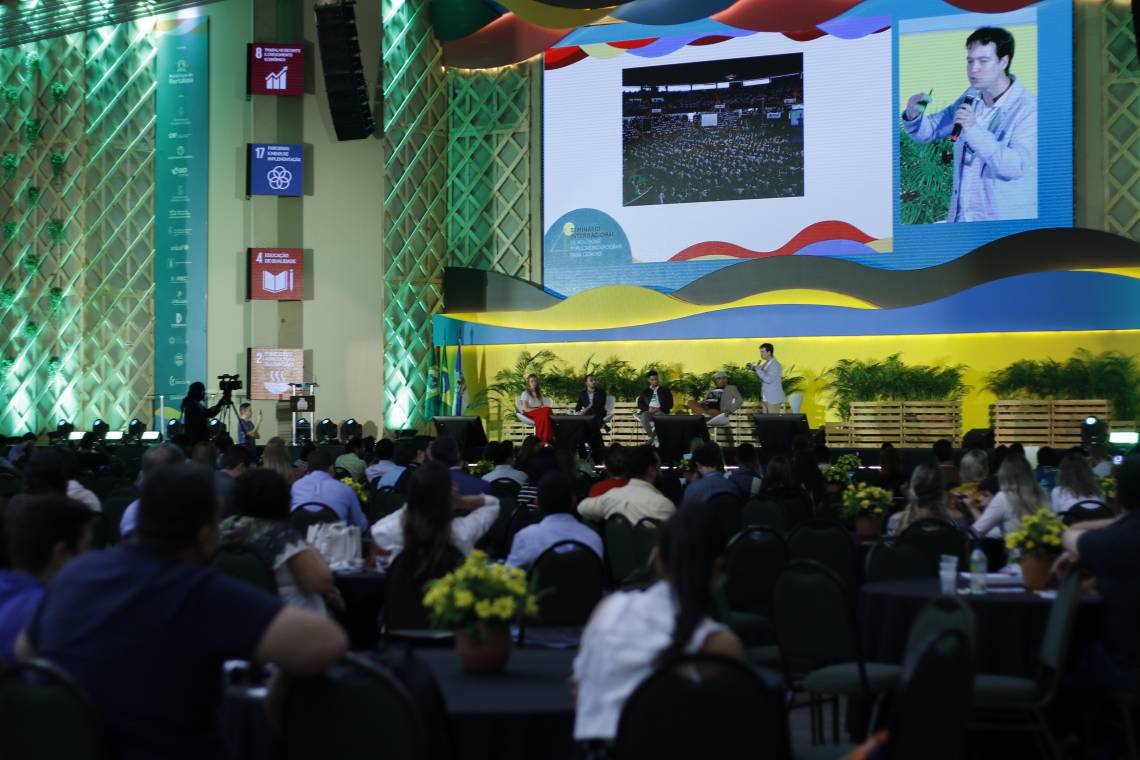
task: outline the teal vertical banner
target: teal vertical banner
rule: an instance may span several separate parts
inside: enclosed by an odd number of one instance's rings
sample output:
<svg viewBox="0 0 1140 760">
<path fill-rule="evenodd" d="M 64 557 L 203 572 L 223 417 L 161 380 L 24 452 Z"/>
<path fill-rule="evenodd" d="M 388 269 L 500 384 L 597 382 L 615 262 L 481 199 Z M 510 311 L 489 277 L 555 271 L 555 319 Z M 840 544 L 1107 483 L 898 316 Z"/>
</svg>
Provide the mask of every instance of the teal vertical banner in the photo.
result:
<svg viewBox="0 0 1140 760">
<path fill-rule="evenodd" d="M 166 19 L 156 22 L 157 52 L 155 195 L 154 317 L 155 321 L 155 394 L 165 394 L 166 418 L 174 417 L 190 382 L 207 379 L 207 263 L 209 64 L 208 18 Z"/>
</svg>

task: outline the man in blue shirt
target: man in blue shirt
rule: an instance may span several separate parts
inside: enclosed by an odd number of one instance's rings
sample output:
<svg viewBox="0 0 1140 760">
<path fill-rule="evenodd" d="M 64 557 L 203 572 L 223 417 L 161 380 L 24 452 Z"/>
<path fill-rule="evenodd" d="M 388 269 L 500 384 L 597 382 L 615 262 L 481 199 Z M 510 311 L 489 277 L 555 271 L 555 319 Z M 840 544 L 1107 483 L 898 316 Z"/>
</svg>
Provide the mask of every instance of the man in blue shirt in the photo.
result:
<svg viewBox="0 0 1140 760">
<path fill-rule="evenodd" d="M 256 462 L 257 458 L 256 441 L 259 437 L 259 427 L 263 417 L 259 410 L 256 424 L 253 420 L 252 406 L 249 402 L 241 403 L 239 408 L 237 444 L 249 452 L 251 462 Z"/>
<path fill-rule="evenodd" d="M 702 505 L 716 494 L 725 493 L 736 497 L 740 495 L 737 487 L 724 477 L 723 466 L 723 458 L 719 446 L 711 442 L 705 442 L 693 454 L 693 461 L 697 468 L 699 478 L 686 487 L 681 506 Z"/>
<path fill-rule="evenodd" d="M 151 448 L 144 454 L 141 462 L 139 478 L 139 486 L 143 484 L 150 474 L 162 467 L 182 463 L 185 459 L 185 454 L 179 446 L 171 442 L 167 442 Z M 135 499 L 127 506 L 120 520 L 119 531 L 121 539 L 127 539 L 135 530 L 138 522 L 139 500 Z"/>
<path fill-rule="evenodd" d="M 96 514 L 77 502 L 57 494 L 18 496 L 6 508 L 4 524 L 11 570 L 0 571 L 0 657 L 9 661 L 13 659 L 16 638 L 40 601 L 46 586 L 71 559 L 88 550 L 91 539 L 91 523 Z"/>
<path fill-rule="evenodd" d="M 383 474 L 378 484 L 379 487 L 395 487 L 410 466 L 417 466 L 426 461 L 427 441 L 418 437 L 401 439 L 395 444 L 394 464 L 395 466 Z"/>
<path fill-rule="evenodd" d="M 746 442 L 739 445 L 736 450 L 737 468 L 727 479 L 735 486 L 743 499 L 747 500 L 758 495 L 762 484 L 758 458 L 755 447 L 751 444 Z"/>
<path fill-rule="evenodd" d="M 310 453 L 307 461 L 308 473 L 293 483 L 291 490 L 291 511 L 308 504 L 305 508 L 311 511 L 319 511 L 319 505 L 327 506 L 337 513 L 340 519 L 367 531 L 369 524 L 363 513 L 358 499 L 352 488 L 333 477 L 333 461 L 329 454 L 321 449 L 316 449 Z"/>
<path fill-rule="evenodd" d="M 460 494 L 464 496 L 486 494 L 490 493 L 490 484 L 478 477 L 469 474 L 462 467 L 459 449 L 456 442 L 453 438 L 445 436 L 434 440 L 429 448 L 429 455 L 432 460 L 443 463 L 448 467 L 452 480 L 459 490 Z"/>
<path fill-rule="evenodd" d="M 222 664 L 229 659 L 243 659 L 275 663 L 283 674 L 316 674 L 341 658 L 348 644 L 340 626 L 321 615 L 283 604 L 278 597 L 206 566 L 218 540 L 218 510 L 211 472 L 183 463 L 155 471 L 144 481 L 135 540 L 105 551 L 89 553 L 71 562 L 54 580 L 15 646 L 18 658 L 42 656 L 62 668 L 84 688 L 101 717 L 110 756 L 132 760 L 145 758 L 192 759 L 220 757 L 221 748 L 217 732 L 217 716 L 223 697 Z"/>
<path fill-rule="evenodd" d="M 601 558 L 603 554 L 603 542 L 596 531 L 578 521 L 574 515 L 574 484 L 570 478 L 559 470 L 547 474 L 540 480 L 537 493 L 537 506 L 545 516 L 540 522 L 520 530 L 514 537 L 506 564 L 511 566 L 529 569 L 541 554 L 559 541 L 574 540 L 585 544 Z"/>
</svg>

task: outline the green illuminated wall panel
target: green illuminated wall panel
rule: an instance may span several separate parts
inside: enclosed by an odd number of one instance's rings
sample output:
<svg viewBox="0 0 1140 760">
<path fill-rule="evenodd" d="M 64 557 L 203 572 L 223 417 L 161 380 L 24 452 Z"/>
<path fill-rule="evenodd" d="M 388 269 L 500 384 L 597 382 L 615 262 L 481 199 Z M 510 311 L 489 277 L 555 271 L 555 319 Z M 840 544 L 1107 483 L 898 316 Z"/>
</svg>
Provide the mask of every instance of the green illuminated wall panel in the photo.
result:
<svg viewBox="0 0 1140 760">
<path fill-rule="evenodd" d="M 534 63 L 485 72 L 445 70 L 440 45 L 432 38 L 428 0 L 382 0 L 385 115 L 386 191 L 384 202 L 384 415 L 387 428 L 423 427 L 425 394 L 432 361 L 430 318 L 440 310 L 442 274 L 445 266 L 476 267 L 528 278 L 532 276 L 533 226 L 532 90 L 537 70 Z"/>
<path fill-rule="evenodd" d="M 0 434 L 53 429 L 58 418 L 73 420 L 82 429 L 99 416 L 118 429 L 135 415 L 148 421 L 152 357 L 152 322 L 154 64 L 149 22 L 131 22 L 0 50 L 0 216 L 3 226 L 0 235 L 0 367 Z"/>
</svg>

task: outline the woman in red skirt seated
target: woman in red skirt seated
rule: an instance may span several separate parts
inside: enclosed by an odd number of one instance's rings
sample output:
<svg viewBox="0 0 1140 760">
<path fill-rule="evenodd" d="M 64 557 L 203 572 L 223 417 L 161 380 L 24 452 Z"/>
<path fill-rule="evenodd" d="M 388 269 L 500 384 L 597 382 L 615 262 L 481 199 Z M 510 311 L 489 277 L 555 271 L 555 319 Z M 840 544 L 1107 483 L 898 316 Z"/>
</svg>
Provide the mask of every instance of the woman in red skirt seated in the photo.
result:
<svg viewBox="0 0 1140 760">
<path fill-rule="evenodd" d="M 538 376 L 532 373 L 527 379 L 527 389 L 521 393 L 517 400 L 517 405 L 520 413 L 534 422 L 535 428 L 535 434 L 539 439 L 542 445 L 548 444 L 553 438 L 553 427 L 550 419 L 552 412 L 552 401 L 543 395 L 540 386 Z"/>
</svg>

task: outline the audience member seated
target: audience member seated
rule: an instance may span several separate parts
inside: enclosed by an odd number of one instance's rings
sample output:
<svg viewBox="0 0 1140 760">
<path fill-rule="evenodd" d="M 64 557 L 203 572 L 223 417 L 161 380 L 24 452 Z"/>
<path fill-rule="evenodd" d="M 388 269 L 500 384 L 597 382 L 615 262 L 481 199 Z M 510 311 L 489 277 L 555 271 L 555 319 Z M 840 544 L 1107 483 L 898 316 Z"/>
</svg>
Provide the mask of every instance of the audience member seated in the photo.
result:
<svg viewBox="0 0 1140 760">
<path fill-rule="evenodd" d="M 901 458 L 897 449 L 891 443 L 887 442 L 880 447 L 880 455 L 879 470 L 876 485 L 890 492 L 896 496 L 902 496 L 907 482 L 902 466 Z"/>
<path fill-rule="evenodd" d="M 377 522 L 370 528 L 374 543 L 390 564 L 403 550 L 413 551 L 414 565 L 426 572 L 433 569 L 449 554 L 448 547 L 453 547 L 465 557 L 471 554 L 476 544 L 490 529 L 499 515 L 500 505 L 498 498 L 488 494 L 462 495 L 451 478 L 445 463 L 431 459 L 410 475 L 407 504 Z M 453 510 L 467 512 L 461 516 L 452 517 Z M 427 575 L 425 581 L 439 576 Z"/>
<path fill-rule="evenodd" d="M 332 572 L 319 552 L 296 530 L 288 524 L 290 509 L 290 486 L 280 474 L 266 468 L 256 468 L 247 471 L 233 482 L 231 497 L 235 515 L 221 522 L 222 543 L 238 543 L 252 546 L 274 571 L 280 598 L 287 604 L 322 614 L 326 613 L 325 598 L 332 598 L 335 605 L 339 599 Z"/>
<path fill-rule="evenodd" d="M 742 498 L 746 500 L 758 496 L 764 483 L 760 471 L 758 452 L 751 443 L 742 443 L 736 448 L 737 469 L 728 478 L 729 482 L 734 485 Z"/>
<path fill-rule="evenodd" d="M 922 519 L 932 518 L 944 520 L 953 524 L 960 528 L 965 528 L 964 521 L 950 512 L 947 505 L 948 498 L 943 477 L 944 469 L 933 457 L 915 467 L 908 488 L 908 504 L 902 512 L 892 514 L 887 523 L 887 535 L 896 535 L 901 533 L 912 524 Z"/>
<path fill-rule="evenodd" d="M 298 452 L 298 458 L 293 462 L 294 466 L 299 472 L 298 477 L 302 477 L 307 473 L 308 467 L 308 456 L 318 447 L 311 441 L 305 441 L 300 448 Z"/>
<path fill-rule="evenodd" d="M 101 502 L 96 495 L 76 480 L 76 464 L 73 455 L 59 449 L 42 448 L 28 450 L 28 456 L 23 469 L 23 494 L 54 494 L 65 495 L 95 512 L 102 512 Z"/>
<path fill-rule="evenodd" d="M 110 756 L 130 760 L 159 757 L 193 759 L 222 756 L 216 721 L 223 694 L 222 664 L 229 659 L 245 659 L 274 664 L 285 674 L 316 674 L 341 658 L 348 644 L 343 630 L 325 617 L 284 605 L 277 597 L 205 566 L 216 545 L 218 512 L 212 474 L 186 464 L 156 469 L 144 481 L 135 541 L 104 551 L 89 553 L 69 563 L 54 580 L 17 644 L 17 657 L 44 657 L 78 680 L 101 715 Z"/>
<path fill-rule="evenodd" d="M 210 442 L 199 442 L 193 445 L 190 454 L 190 462 L 212 472 L 217 469 L 218 459 L 219 454 L 215 445 Z"/>
<path fill-rule="evenodd" d="M 429 447 L 428 454 L 430 459 L 441 463 L 447 466 L 451 478 L 459 490 L 460 494 L 465 496 L 489 493 L 490 487 L 488 482 L 466 472 L 458 445 L 454 438 L 443 436 L 434 440 Z"/>
<path fill-rule="evenodd" d="M 522 529 L 514 537 L 506 564 L 512 566 L 528 569 L 541 554 L 559 541 L 574 540 L 587 545 L 602 559 L 604 550 L 602 540 L 596 531 L 578 521 L 574 514 L 575 501 L 573 480 L 561 471 L 555 471 L 544 476 L 538 487 L 537 505 L 544 516 L 540 522 Z"/>
<path fill-rule="evenodd" d="M 816 457 L 810 438 L 805 433 L 794 436 L 792 444 L 791 470 L 794 484 L 805 493 L 810 494 L 816 503 L 821 503 L 826 493 L 826 483 L 821 469 L 820 462 Z M 826 459 L 823 464 L 827 464 Z"/>
<path fill-rule="evenodd" d="M 296 509 L 303 504 L 315 502 L 328 506 L 336 513 L 340 519 L 363 530 L 367 530 L 368 522 L 363 514 L 360 503 L 352 487 L 335 479 L 333 472 L 333 464 L 331 456 L 322 449 L 315 449 L 308 457 L 308 473 L 291 485 L 291 510 Z"/>
<path fill-rule="evenodd" d="M 625 476 L 625 450 L 620 443 L 614 443 L 606 449 L 604 460 L 604 478 L 591 486 L 588 492 L 588 497 L 594 497 L 602 495 L 610 490 L 624 486 L 629 483 L 629 478 Z"/>
<path fill-rule="evenodd" d="M 766 469 L 760 492 L 758 496 L 761 500 L 769 501 L 777 501 L 783 499 L 800 498 L 804 492 L 796 486 L 792 472 L 791 461 L 785 455 L 778 455 L 771 458 Z"/>
<path fill-rule="evenodd" d="M 407 470 L 422 465 L 426 460 L 428 445 L 426 439 L 416 437 L 401 439 L 395 443 L 394 466 L 381 477 L 378 486 L 383 487 L 396 487 Z"/>
<path fill-rule="evenodd" d="M 226 518 L 235 514 L 232 498 L 232 493 L 235 479 L 245 472 L 250 462 L 249 449 L 243 446 L 232 445 L 226 449 L 221 459 L 221 468 L 214 473 L 215 487 L 217 492 L 221 515 Z"/>
<path fill-rule="evenodd" d="M 1034 475 L 1041 487 L 1048 493 L 1053 489 L 1057 481 L 1060 458 L 1059 453 L 1050 446 L 1043 446 L 1038 449 L 1037 456 L 1037 465 L 1034 471 Z"/>
<path fill-rule="evenodd" d="M 958 469 L 954 463 L 954 450 L 952 442 L 946 439 L 941 439 L 932 444 L 932 452 L 939 465 L 942 469 L 944 482 L 949 486 L 954 486 L 963 482 Z"/>
<path fill-rule="evenodd" d="M 1140 581 L 1140 455 L 1131 455 L 1116 469 L 1117 498 L 1123 512 L 1119 518 L 1081 523 L 1068 529 L 1061 538 L 1065 553 L 1059 565 L 1073 559 L 1095 576 L 1097 589 L 1103 603 L 1103 639 L 1086 645 L 1076 658 L 1071 670 L 1080 687 L 1136 691 L 1140 659 Z"/>
<path fill-rule="evenodd" d="M 366 463 L 359 455 L 362 445 L 360 438 L 352 437 L 344 444 L 344 452 L 334 461 L 334 467 L 346 470 L 356 482 L 361 483 L 365 482 Z"/>
<path fill-rule="evenodd" d="M 268 440 L 262 453 L 262 467 L 272 470 L 280 475 L 290 484 L 305 473 L 296 469 L 288 457 L 287 450 L 283 439 L 275 436 Z"/>
<path fill-rule="evenodd" d="M 979 484 L 989 475 L 988 458 L 984 451 L 977 449 L 971 449 L 962 457 L 958 470 L 961 481 L 959 485 L 949 491 L 956 501 L 959 508 L 971 515 L 971 522 L 980 516 L 983 508 L 978 491 Z"/>
<path fill-rule="evenodd" d="M 486 449 L 486 456 L 494 465 L 493 469 L 484 475 L 482 479 L 489 483 L 502 478 L 510 479 L 518 483 L 520 487 L 527 483 L 527 474 L 514 467 L 515 458 L 513 445 L 510 441 L 488 442 Z"/>
<path fill-rule="evenodd" d="M 602 521 L 614 514 L 621 514 L 634 525 L 646 517 L 658 520 L 665 520 L 672 516 L 676 509 L 674 503 L 660 492 L 655 485 L 660 475 L 660 463 L 656 452 L 652 447 L 641 446 L 624 450 L 625 465 L 630 481 L 627 485 L 610 490 L 600 496 L 584 499 L 578 506 L 578 512 L 584 519 Z"/>
<path fill-rule="evenodd" d="M 971 527 L 979 537 L 1001 537 L 1010 532 L 1018 529 L 1022 518 L 1042 508 L 1050 507 L 1049 499 L 1036 480 L 1025 456 L 1011 453 L 1004 460 L 998 470 L 999 491 Z"/>
<path fill-rule="evenodd" d="M 39 603 L 46 587 L 67 563 L 90 548 L 91 523 L 96 514 L 80 503 L 58 494 L 18 495 L 7 505 L 4 515 L 4 532 L 11 569 L 0 571 L 0 660 L 12 661 L 17 636 Z"/>
<path fill-rule="evenodd" d="M 140 490 L 149 476 L 160 468 L 185 462 L 185 454 L 179 446 L 170 442 L 165 442 L 148 450 L 143 456 L 138 481 Z M 119 532 L 122 539 L 126 539 L 133 534 L 137 526 L 140 503 L 140 499 L 136 499 L 127 506 L 120 520 Z"/>
<path fill-rule="evenodd" d="M 1105 495 L 1100 487 L 1095 474 L 1084 456 L 1076 452 L 1069 452 L 1061 461 L 1056 485 L 1051 492 L 1051 502 L 1053 510 L 1060 514 L 1067 513 L 1072 506 L 1081 501 L 1092 500 L 1105 502 Z"/>
<path fill-rule="evenodd" d="M 721 493 L 739 496 L 739 489 L 725 477 L 723 458 L 720 448 L 715 442 L 705 442 L 694 452 L 692 461 L 699 477 L 685 488 L 681 507 L 706 503 L 714 496 Z"/>
<path fill-rule="evenodd" d="M 365 481 L 371 484 L 397 467 L 394 460 L 395 450 L 395 443 L 390 438 L 383 438 L 376 443 L 374 450 L 373 460 L 365 470 Z"/>
<path fill-rule="evenodd" d="M 605 744 L 613 741 L 624 703 L 637 686 L 659 666 L 677 656 L 698 651 L 743 659 L 742 642 L 726 627 L 712 619 L 713 590 L 717 585 L 727 540 L 713 511 L 699 508 L 682 508 L 660 531 L 656 564 L 665 579 L 643 591 L 617 592 L 604 599 L 595 610 L 585 630 L 573 669 L 573 678 L 578 689 L 574 731 L 575 740 Z"/>
<path fill-rule="evenodd" d="M 36 447 L 37 437 L 34 433 L 28 432 L 21 437 L 20 442 L 11 446 L 8 450 L 7 456 L 9 463 L 13 465 L 15 469 L 23 469 L 29 460 Z"/>
<path fill-rule="evenodd" d="M 1095 445 L 1090 447 L 1089 453 L 1090 463 L 1095 474 L 1099 477 L 1106 477 L 1113 474 L 1113 460 L 1111 455 L 1107 448 L 1103 445 Z"/>
</svg>

